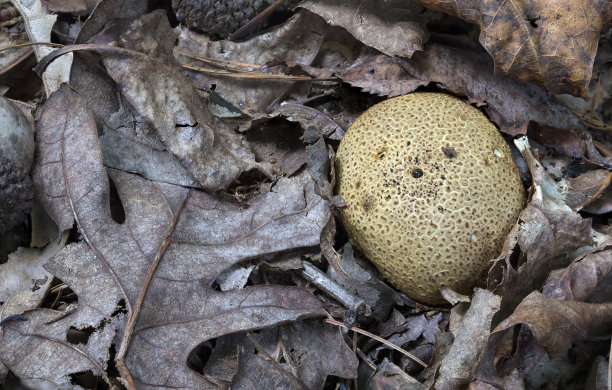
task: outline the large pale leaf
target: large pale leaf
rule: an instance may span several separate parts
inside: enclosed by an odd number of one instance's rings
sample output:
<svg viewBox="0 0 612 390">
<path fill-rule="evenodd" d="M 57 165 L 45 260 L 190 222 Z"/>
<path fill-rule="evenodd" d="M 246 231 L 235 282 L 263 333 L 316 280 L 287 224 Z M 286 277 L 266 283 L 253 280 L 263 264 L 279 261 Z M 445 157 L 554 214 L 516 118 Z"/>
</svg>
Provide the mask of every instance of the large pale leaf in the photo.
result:
<svg viewBox="0 0 612 390">
<path fill-rule="evenodd" d="M 85 242 L 70 246 L 56 256 L 47 269 L 74 289 L 79 298 L 77 311 L 49 325 L 49 319 L 59 314 L 44 310 L 28 312 L 25 321 L 15 321 L 3 327 L 3 340 L 0 358 L 16 375 L 26 381 L 43 381 L 64 387 L 71 374 L 88 370 L 102 377 L 113 335 L 117 332 L 117 365 L 127 383 L 140 383 L 155 387 L 213 387 L 203 377 L 187 367 L 187 354 L 202 341 L 238 331 L 274 325 L 321 313 L 318 299 L 298 287 L 278 286 L 256 286 L 225 292 L 217 291 L 210 287 L 218 275 L 240 261 L 294 248 L 316 246 L 329 214 L 328 203 L 314 193 L 314 184 L 307 174 L 280 180 L 272 189 L 253 198 L 246 204 L 228 202 L 215 195 L 170 184 L 154 182 L 133 174 L 109 169 L 108 174 L 113 181 L 125 212 L 125 220 L 121 225 L 112 219 L 109 204 L 109 182 L 102 162 L 93 115 L 86 110 L 84 98 L 64 84 L 46 103 L 42 115 L 47 117 L 60 116 L 64 124 L 40 125 L 38 130 L 43 138 L 55 140 L 45 153 L 54 153 L 53 147 L 61 149 L 57 154 L 62 169 L 48 172 L 49 177 L 62 181 L 65 187 L 63 199 L 74 216 Z M 65 338 L 70 327 L 82 328 L 90 326 L 92 333 L 86 345 L 66 345 Z M 42 350 L 60 345 L 68 352 L 46 360 L 25 351 L 38 348 Z M 57 207 L 53 202 L 47 202 L 49 208 Z M 64 137 L 76 137 L 69 143 Z M 73 161 L 74 156 L 80 156 L 81 161 Z"/>
</svg>

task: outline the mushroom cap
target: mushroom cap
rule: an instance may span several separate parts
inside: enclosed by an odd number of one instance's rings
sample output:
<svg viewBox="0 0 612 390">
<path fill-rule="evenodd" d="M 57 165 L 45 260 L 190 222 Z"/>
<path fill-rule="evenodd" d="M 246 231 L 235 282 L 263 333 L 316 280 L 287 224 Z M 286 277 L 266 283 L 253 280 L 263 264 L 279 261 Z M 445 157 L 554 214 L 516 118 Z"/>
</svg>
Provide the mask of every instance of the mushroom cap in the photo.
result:
<svg viewBox="0 0 612 390">
<path fill-rule="evenodd" d="M 446 287 L 463 294 L 469 294 L 474 287 L 484 281 L 492 259 L 499 255 L 506 235 L 510 231 L 525 203 L 525 192 L 509 147 L 492 123 L 477 109 L 454 97 L 439 93 L 414 93 L 383 101 L 364 112 L 350 127 L 341 142 L 336 155 L 337 192 L 348 205 L 338 213 L 350 239 L 377 267 L 381 273 L 395 287 L 415 300 L 430 304 L 444 304 L 439 288 Z"/>
</svg>

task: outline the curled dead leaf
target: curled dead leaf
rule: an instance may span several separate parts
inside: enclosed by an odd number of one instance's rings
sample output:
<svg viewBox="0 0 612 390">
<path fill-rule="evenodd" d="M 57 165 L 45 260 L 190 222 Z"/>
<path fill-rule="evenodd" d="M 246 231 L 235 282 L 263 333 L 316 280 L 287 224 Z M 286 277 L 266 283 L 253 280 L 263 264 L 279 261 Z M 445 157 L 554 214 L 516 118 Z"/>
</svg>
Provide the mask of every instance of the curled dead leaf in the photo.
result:
<svg viewBox="0 0 612 390">
<path fill-rule="evenodd" d="M 577 96 L 585 96 L 591 77 L 601 29 L 612 17 L 608 0 L 564 1 L 531 1 L 515 0 L 500 2 L 492 1 L 461 0 L 452 2 L 437 0 L 418 0 L 424 5 L 433 10 L 444 12 L 463 19 L 467 22 L 477 24 L 480 28 L 480 41 L 495 61 L 496 74 L 503 74 L 524 82 L 540 85 L 556 94 L 568 93 Z"/>
</svg>

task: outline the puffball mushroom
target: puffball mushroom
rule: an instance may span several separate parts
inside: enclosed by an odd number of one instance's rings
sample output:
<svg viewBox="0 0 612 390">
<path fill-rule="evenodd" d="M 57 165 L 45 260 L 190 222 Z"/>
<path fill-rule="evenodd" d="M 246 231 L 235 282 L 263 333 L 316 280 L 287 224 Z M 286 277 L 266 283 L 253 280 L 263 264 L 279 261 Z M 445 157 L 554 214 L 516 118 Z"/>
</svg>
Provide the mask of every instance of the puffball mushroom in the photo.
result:
<svg viewBox="0 0 612 390">
<path fill-rule="evenodd" d="M 336 155 L 337 192 L 348 205 L 338 213 L 352 243 L 360 249 L 395 287 L 417 301 L 429 304 L 445 303 L 439 289 L 446 287 L 463 294 L 469 294 L 474 287 L 484 281 L 492 259 L 499 255 L 506 235 L 510 231 L 525 203 L 525 192 L 509 147 L 493 125 L 479 110 L 452 96 L 439 93 L 413 93 L 383 101 L 367 110 L 351 125 L 341 142 Z"/>
</svg>

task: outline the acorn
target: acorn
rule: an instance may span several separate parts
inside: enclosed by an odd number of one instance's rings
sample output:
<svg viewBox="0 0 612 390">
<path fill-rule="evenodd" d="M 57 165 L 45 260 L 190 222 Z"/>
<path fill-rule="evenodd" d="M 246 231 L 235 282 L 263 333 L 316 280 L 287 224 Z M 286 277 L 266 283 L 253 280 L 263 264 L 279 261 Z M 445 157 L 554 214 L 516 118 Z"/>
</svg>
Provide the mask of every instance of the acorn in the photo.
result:
<svg viewBox="0 0 612 390">
<path fill-rule="evenodd" d="M 34 155 L 34 137 L 30 123 L 19 107 L 6 98 L 0 97 L 0 234 L 25 221 L 26 215 L 30 213 L 34 193 L 32 182 L 29 175 Z"/>
<path fill-rule="evenodd" d="M 477 109 L 457 98 L 441 93 L 414 93 L 386 100 L 368 109 L 352 124 L 341 142 L 336 155 L 337 192 L 348 205 L 339 211 L 339 216 L 353 244 L 365 254 L 393 286 L 415 300 L 432 305 L 445 303 L 439 289 L 446 287 L 462 294 L 469 294 L 474 287 L 483 283 L 492 260 L 500 254 L 505 237 L 515 223 L 525 203 L 525 190 L 509 147 L 492 123 Z"/>
</svg>

